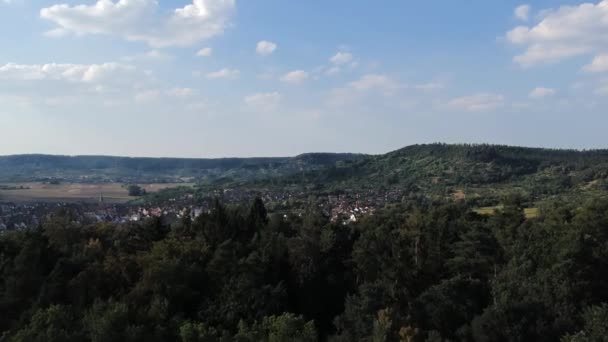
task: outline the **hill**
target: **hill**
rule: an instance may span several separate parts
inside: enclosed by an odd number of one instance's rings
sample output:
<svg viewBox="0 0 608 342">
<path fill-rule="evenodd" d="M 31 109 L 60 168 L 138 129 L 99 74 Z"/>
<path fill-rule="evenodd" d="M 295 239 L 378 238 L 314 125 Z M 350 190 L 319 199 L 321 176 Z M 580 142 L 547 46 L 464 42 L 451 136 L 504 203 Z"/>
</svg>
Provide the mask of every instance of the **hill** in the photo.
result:
<svg viewBox="0 0 608 342">
<path fill-rule="evenodd" d="M 410 146 L 381 155 L 314 153 L 304 154 L 294 157 L 201 159 L 159 158 L 135 158 L 96 156 L 74 156 L 24 155 L 0 157 L 0 182 L 45 182 L 51 180 L 82 183 L 197 183 L 202 191 L 227 188 L 284 190 L 289 189 L 307 193 L 356 192 L 398 189 L 402 192 L 433 198 L 464 199 L 474 205 L 484 207 L 498 205 L 505 195 L 516 192 L 530 202 L 566 196 L 570 198 L 583 198 L 589 195 L 605 195 L 608 188 L 608 150 L 568 150 L 491 145 L 466 145 L 426 144 Z"/>
<path fill-rule="evenodd" d="M 103 156 L 64 156 L 32 154 L 26 155 L 0 156 L 0 182 L 15 182 L 38 181 L 52 179 L 64 180 L 70 182 L 135 182 L 139 183 L 191 181 L 191 180 L 214 181 L 218 179 L 233 179 L 244 180 L 262 177 L 269 177 L 284 176 L 296 171 L 312 170 L 326 167 L 341 161 L 348 161 L 360 159 L 364 155 L 350 154 L 318 153 L 311 153 L 292 157 L 260 158 L 231 158 L 209 159 L 167 158 L 138 158 Z"/>
<path fill-rule="evenodd" d="M 510 191 L 516 190 L 534 199 L 567 193 L 571 195 L 578 195 L 588 192 L 605 192 L 608 188 L 608 150 L 593 150 L 583 151 L 519 147 L 496 145 L 462 145 L 428 144 L 409 146 L 386 154 L 364 158 L 342 165 L 336 165 L 323 169 L 307 171 L 268 182 L 280 186 L 302 186 L 335 190 L 351 189 L 358 190 L 386 188 L 400 188 L 429 195 L 440 195 L 466 196 L 470 199 L 481 198 L 491 198 L 490 202 Z M 264 185 L 264 181 L 257 181 L 258 186 Z"/>
</svg>

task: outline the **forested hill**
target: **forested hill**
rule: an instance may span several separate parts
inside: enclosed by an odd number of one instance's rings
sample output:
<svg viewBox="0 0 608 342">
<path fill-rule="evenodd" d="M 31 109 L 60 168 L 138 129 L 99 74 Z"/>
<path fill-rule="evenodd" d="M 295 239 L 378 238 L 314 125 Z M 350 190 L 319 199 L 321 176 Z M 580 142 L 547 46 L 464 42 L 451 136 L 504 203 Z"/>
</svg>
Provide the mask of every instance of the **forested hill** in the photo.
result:
<svg viewBox="0 0 608 342">
<path fill-rule="evenodd" d="M 81 179 L 98 180 L 108 180 L 126 178 L 135 178 L 139 181 L 167 179 L 182 177 L 223 177 L 235 175 L 244 178 L 256 176 L 274 176 L 285 175 L 291 172 L 319 169 L 344 161 L 357 160 L 365 156 L 356 154 L 320 153 L 309 153 L 293 157 L 253 158 L 190 159 L 186 158 L 140 158 L 101 156 L 65 156 L 32 154 L 26 155 L 0 156 L 0 181 L 20 181 L 37 180 L 43 178 L 64 178 L 68 180 Z"/>
<path fill-rule="evenodd" d="M 166 158 L 136 158 L 93 156 L 75 156 L 24 155 L 0 157 L 0 182 L 42 180 L 46 178 L 57 178 L 69 181 L 103 181 L 124 182 L 193 181 L 215 187 L 269 187 L 302 186 L 325 190 L 399 188 L 428 194 L 463 191 L 485 197 L 504 190 L 516 188 L 534 197 L 541 197 L 571 191 L 605 191 L 608 178 L 608 150 L 592 150 L 584 151 L 518 147 L 495 145 L 464 145 L 428 144 L 410 146 L 380 155 L 313 153 L 294 157 L 256 158 L 192 159 Z"/>
<path fill-rule="evenodd" d="M 479 193 L 494 192 L 503 188 L 517 188 L 535 197 L 560 193 L 569 190 L 586 190 L 605 189 L 608 176 L 608 150 L 590 150 L 586 151 L 517 147 L 496 145 L 463 145 L 429 144 L 409 146 L 383 155 L 372 156 L 349 163 L 320 170 L 315 170 L 284 178 L 281 183 L 273 180 L 273 184 L 285 185 L 290 184 L 304 184 L 331 189 L 390 188 L 395 187 L 410 189 L 416 192 L 427 193 L 463 190 L 467 189 Z"/>
<path fill-rule="evenodd" d="M 605 176 L 608 163 L 608 150 L 583 151 L 517 147 L 494 145 L 456 145 L 432 144 L 430 145 L 415 145 L 364 160 L 352 166 L 355 175 L 361 175 L 379 181 L 389 183 L 416 180 L 429 180 L 436 183 L 455 184 L 482 184 L 516 180 L 521 177 L 540 173 L 584 178 L 590 180 Z"/>
</svg>

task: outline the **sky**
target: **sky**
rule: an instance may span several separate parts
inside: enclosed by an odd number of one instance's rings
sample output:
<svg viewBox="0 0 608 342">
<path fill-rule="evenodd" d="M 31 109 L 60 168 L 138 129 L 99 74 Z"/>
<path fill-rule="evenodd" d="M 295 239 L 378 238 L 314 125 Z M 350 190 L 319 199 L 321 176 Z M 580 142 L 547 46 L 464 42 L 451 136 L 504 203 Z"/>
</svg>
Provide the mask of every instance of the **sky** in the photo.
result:
<svg viewBox="0 0 608 342">
<path fill-rule="evenodd" d="M 608 147 L 608 2 L 482 0 L 453 1 L 353 0 L 157 0 L 0 0 L 0 151 L 2 155 L 28 153 L 185 157 L 291 156 L 307 152 L 353 152 L 377 154 L 419 143 L 490 143 L 530 146 L 587 149 Z"/>
</svg>

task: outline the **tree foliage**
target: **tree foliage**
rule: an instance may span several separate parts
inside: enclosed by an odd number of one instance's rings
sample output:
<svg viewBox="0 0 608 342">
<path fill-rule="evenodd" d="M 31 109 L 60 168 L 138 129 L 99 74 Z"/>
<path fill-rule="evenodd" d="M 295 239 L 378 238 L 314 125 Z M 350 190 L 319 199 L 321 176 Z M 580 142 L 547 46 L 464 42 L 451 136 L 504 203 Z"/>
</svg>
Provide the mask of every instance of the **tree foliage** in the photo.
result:
<svg viewBox="0 0 608 342">
<path fill-rule="evenodd" d="M 245 341 L 526 341 L 604 341 L 608 330 L 608 275 L 608 200 L 600 198 L 580 205 L 557 203 L 544 209 L 539 217 L 526 220 L 519 199 L 511 198 L 494 216 L 480 216 L 463 203 L 421 201 L 388 207 L 354 224 L 332 223 L 312 206 L 301 216 L 268 215 L 263 202 L 257 198 L 248 208 L 226 207 L 217 200 L 209 211 L 194 219 L 185 217 L 169 226 L 158 218 L 136 223 L 83 225 L 75 222 L 68 211 L 60 212 L 37 229 L 0 234 L 0 336 L 2 341 Z M 473 157 L 484 159 L 495 157 L 490 153 Z"/>
</svg>

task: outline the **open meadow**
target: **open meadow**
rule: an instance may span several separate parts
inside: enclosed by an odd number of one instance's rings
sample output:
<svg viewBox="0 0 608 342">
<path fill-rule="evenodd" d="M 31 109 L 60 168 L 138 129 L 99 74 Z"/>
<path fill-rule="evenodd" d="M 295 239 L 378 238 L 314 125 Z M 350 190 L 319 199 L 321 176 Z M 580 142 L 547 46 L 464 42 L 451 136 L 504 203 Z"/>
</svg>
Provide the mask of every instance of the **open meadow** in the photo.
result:
<svg viewBox="0 0 608 342">
<path fill-rule="evenodd" d="M 504 208 L 500 204 L 499 206 L 487 207 L 478 208 L 474 210 L 477 213 L 481 215 L 492 215 L 494 214 L 496 210 L 500 210 Z M 529 219 L 537 218 L 540 214 L 540 212 L 539 208 L 524 208 L 524 215 Z"/>
<path fill-rule="evenodd" d="M 34 182 L 29 182 L 25 183 L 8 183 L 0 184 L 0 202 L 14 202 L 18 203 L 37 202 L 98 202 L 103 194 L 104 203 L 124 203 L 136 198 L 128 195 L 128 191 L 122 184 L 116 183 L 91 184 L 77 183 L 64 183 L 55 185 L 46 183 Z M 179 183 L 158 183 L 141 185 L 148 192 L 156 192 L 163 189 L 179 186 L 192 186 L 192 184 Z"/>
</svg>

